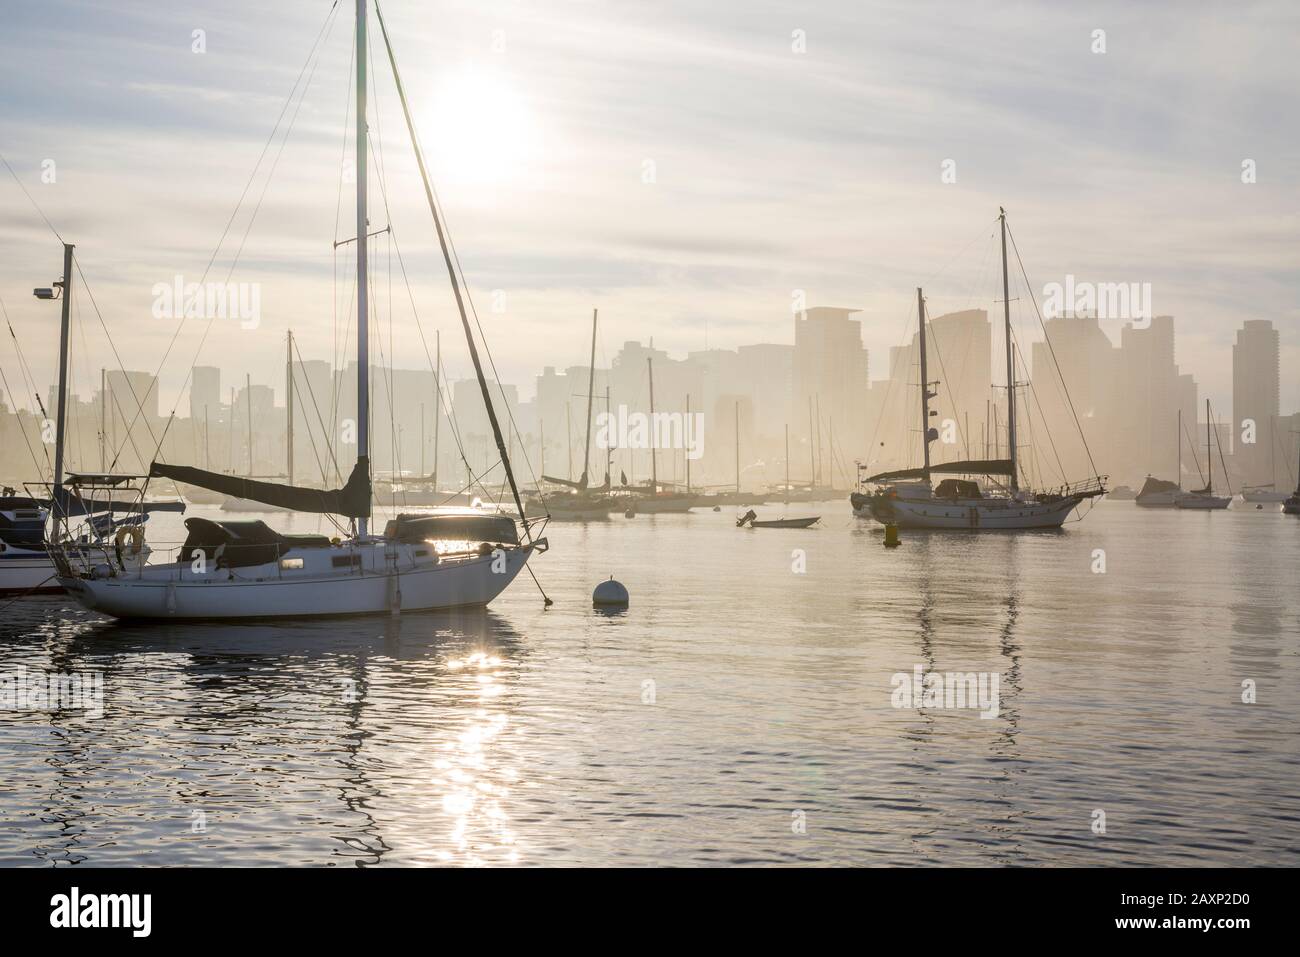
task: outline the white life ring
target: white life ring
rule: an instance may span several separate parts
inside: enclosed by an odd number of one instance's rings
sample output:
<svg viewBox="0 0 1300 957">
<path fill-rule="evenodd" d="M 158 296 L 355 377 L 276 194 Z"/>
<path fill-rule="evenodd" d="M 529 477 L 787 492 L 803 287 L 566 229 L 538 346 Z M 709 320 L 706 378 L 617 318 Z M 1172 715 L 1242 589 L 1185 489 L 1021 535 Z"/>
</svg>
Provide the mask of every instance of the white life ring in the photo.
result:
<svg viewBox="0 0 1300 957">
<path fill-rule="evenodd" d="M 144 542 L 144 530 L 140 525 L 119 526 L 114 539 L 117 550 L 126 557 L 134 558 L 138 556 L 142 550 Z M 131 545 L 124 549 L 124 543 L 129 537 Z"/>
</svg>

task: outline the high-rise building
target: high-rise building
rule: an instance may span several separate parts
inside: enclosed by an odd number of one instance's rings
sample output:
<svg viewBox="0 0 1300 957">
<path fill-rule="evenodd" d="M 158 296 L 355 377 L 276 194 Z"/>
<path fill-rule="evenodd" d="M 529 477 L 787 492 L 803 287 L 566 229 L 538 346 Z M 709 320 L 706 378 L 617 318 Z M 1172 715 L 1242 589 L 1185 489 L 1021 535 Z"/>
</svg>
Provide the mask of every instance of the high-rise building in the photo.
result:
<svg viewBox="0 0 1300 957">
<path fill-rule="evenodd" d="M 749 393 L 753 408 L 753 430 L 756 437 L 774 439 L 783 437 L 785 425 L 791 421 L 793 401 L 793 378 L 794 346 L 764 343 L 740 346 L 738 350 L 739 380 L 744 384 L 740 389 Z"/>
<path fill-rule="evenodd" d="M 206 412 L 210 420 L 218 420 L 221 414 L 221 371 L 218 367 L 195 366 L 192 372 L 190 391 L 190 418 L 196 421 L 203 421 Z"/>
<path fill-rule="evenodd" d="M 1233 390 L 1232 429 L 1234 458 L 1241 480 L 1248 485 L 1280 484 L 1276 430 L 1280 407 L 1280 351 L 1279 334 L 1270 320 L 1246 320 L 1238 331 L 1233 348 Z"/>
<path fill-rule="evenodd" d="M 866 428 L 864 404 L 868 381 L 868 353 L 862 343 L 860 321 L 849 318 L 859 310 L 831 307 L 813 307 L 794 316 L 795 342 L 793 360 L 793 420 L 801 426 L 796 430 L 792 421 L 792 434 L 801 435 L 808 441 L 828 440 L 831 428 L 836 433 L 835 445 L 846 450 L 863 447 Z M 815 421 L 808 423 L 810 410 Z"/>
</svg>

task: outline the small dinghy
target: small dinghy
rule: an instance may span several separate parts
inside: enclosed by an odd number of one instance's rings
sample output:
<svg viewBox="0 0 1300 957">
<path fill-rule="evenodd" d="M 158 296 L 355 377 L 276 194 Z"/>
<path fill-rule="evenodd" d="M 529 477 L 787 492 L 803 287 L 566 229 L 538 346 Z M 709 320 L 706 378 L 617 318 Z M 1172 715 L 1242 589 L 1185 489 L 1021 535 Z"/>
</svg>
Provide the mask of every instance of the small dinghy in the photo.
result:
<svg viewBox="0 0 1300 957">
<path fill-rule="evenodd" d="M 747 525 L 752 528 L 807 528 L 819 521 L 821 516 L 794 518 L 785 518 L 774 520 L 758 520 L 755 512 L 751 509 L 736 522 L 737 527 L 743 527 Z"/>
</svg>

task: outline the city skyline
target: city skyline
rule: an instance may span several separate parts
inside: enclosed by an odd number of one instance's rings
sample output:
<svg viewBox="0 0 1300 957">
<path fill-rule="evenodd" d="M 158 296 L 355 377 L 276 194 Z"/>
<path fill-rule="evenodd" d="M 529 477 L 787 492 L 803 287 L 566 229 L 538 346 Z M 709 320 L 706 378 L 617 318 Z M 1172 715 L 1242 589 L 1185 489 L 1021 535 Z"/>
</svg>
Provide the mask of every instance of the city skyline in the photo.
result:
<svg viewBox="0 0 1300 957">
<path fill-rule="evenodd" d="M 870 379 L 854 311 L 814 305 L 794 320 L 794 343 L 758 343 L 673 356 L 652 342 L 627 341 L 604 363 L 543 367 L 525 382 L 493 382 L 513 442 L 528 456 L 527 481 L 547 473 L 577 480 L 583 466 L 589 378 L 593 413 L 650 410 L 650 361 L 655 362 L 657 412 L 694 413 L 703 422 L 703 461 L 695 463 L 695 484 L 733 484 L 759 487 L 776 483 L 788 428 L 792 476 L 845 488 L 853 483 L 855 461 L 874 471 L 918 464 L 918 355 L 915 331 L 888 354 L 889 375 Z M 1138 481 L 1143 473 L 1174 476 L 1173 462 L 1182 460 L 1184 484 L 1201 481 L 1204 389 L 1176 361 L 1177 319 L 1166 315 L 1128 324 L 1119 343 L 1110 342 L 1096 318 L 1064 316 L 1046 321 L 1053 348 L 1037 340 L 1017 368 L 1023 411 L 1020 446 L 1027 469 L 1047 484 L 1099 470 L 1117 483 Z M 282 343 L 280 381 L 267 384 L 211 366 L 195 366 L 188 395 L 169 425 L 149 372 L 102 370 L 110 403 L 101 407 L 98 391 L 70 391 L 68 457 L 72 468 L 144 469 L 163 434 L 161 459 L 242 474 L 286 474 L 288 343 Z M 476 380 L 445 375 L 442 395 L 452 414 L 437 416 L 432 369 L 372 366 L 372 459 L 378 471 L 428 475 L 437 468 L 468 481 L 463 465 L 488 472 L 496 457 Z M 985 309 L 928 316 L 930 379 L 938 384 L 931 405 L 943 437 L 932 449 L 935 461 L 996 457 L 1006 450 L 1006 408 L 994 347 L 1001 339 L 1000 322 Z M 1291 484 L 1300 410 L 1279 408 L 1279 334 L 1267 320 L 1244 323 L 1233 350 L 1234 402 L 1211 410 L 1234 485 Z M 295 345 L 293 368 L 297 478 L 317 485 L 341 481 L 352 440 L 339 438 L 341 425 L 355 415 L 355 361 L 335 370 L 329 361 L 302 355 Z M 41 419 L 27 414 L 22 442 L 10 437 L 3 465 L 10 480 L 24 480 L 23 449 L 41 441 Z M 648 453 L 613 452 L 613 476 L 650 472 Z M 679 451 L 663 449 L 662 476 L 682 482 L 687 464 Z M 144 411 L 127 435 L 139 396 L 147 397 Z M 596 460 L 591 481 L 602 481 L 604 461 Z M 1083 444 L 1073 439 L 1076 415 L 1082 423 Z M 47 411 L 56 403 L 52 385 L 44 398 Z M 594 425 L 591 451 L 602 451 Z"/>
</svg>

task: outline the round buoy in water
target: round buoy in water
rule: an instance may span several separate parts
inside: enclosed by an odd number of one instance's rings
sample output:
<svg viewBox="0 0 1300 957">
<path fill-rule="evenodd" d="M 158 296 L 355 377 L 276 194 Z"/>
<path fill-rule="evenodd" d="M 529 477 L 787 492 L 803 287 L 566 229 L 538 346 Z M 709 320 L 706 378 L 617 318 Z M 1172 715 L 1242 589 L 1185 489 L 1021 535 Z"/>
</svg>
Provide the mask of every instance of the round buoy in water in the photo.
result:
<svg viewBox="0 0 1300 957">
<path fill-rule="evenodd" d="M 593 591 L 593 606 L 600 607 L 626 607 L 629 603 L 629 593 L 625 586 L 611 577 L 609 580 L 599 583 Z"/>
<path fill-rule="evenodd" d="M 886 524 L 885 529 L 884 546 L 888 548 L 898 547 L 900 544 L 897 525 L 892 524 Z"/>
<path fill-rule="evenodd" d="M 625 518 L 629 519 L 634 518 L 636 514 L 634 509 L 629 508 L 625 513 Z"/>
<path fill-rule="evenodd" d="M 715 505 L 712 510 L 712 511 L 716 513 L 721 511 L 720 506 Z"/>
</svg>

